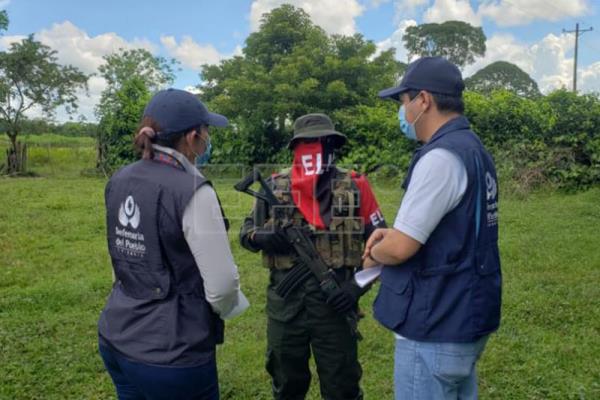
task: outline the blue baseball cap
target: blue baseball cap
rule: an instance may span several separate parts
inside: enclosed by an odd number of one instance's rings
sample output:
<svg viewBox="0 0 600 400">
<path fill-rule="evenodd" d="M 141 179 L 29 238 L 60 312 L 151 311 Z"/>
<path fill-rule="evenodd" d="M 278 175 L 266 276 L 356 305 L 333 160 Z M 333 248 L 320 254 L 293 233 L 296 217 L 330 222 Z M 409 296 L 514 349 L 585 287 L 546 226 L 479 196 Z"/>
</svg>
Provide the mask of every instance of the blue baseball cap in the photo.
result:
<svg viewBox="0 0 600 400">
<path fill-rule="evenodd" d="M 410 90 L 424 90 L 428 92 L 460 97 L 465 87 L 460 70 L 454 64 L 442 57 L 423 57 L 412 62 L 407 68 L 398 86 L 380 91 L 378 95 L 381 99 L 391 98 L 398 101 L 401 94 Z"/>
<path fill-rule="evenodd" d="M 228 120 L 225 116 L 218 114 L 209 112 L 206 106 L 193 94 L 184 90 L 170 88 L 158 92 L 154 95 L 145 108 L 143 116 L 151 117 L 160 126 L 161 130 L 157 135 L 164 137 L 177 133 L 185 132 L 202 125 L 207 125 L 219 127 L 224 127 L 228 125 Z"/>
</svg>

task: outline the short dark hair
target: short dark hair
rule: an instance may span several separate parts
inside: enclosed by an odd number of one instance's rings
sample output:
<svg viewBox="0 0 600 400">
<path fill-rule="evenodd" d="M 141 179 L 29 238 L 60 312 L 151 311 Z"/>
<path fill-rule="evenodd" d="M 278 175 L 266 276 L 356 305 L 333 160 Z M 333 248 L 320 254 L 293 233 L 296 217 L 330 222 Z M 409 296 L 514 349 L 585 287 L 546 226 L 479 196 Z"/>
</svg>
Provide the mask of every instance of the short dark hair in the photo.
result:
<svg viewBox="0 0 600 400">
<path fill-rule="evenodd" d="M 436 104 L 438 110 L 443 113 L 448 112 L 455 112 L 463 115 L 465 109 L 464 102 L 462 96 L 460 97 L 437 93 L 431 92 L 427 92 L 431 94 Z M 409 90 L 407 93 L 411 101 L 422 91 L 420 90 Z"/>
</svg>

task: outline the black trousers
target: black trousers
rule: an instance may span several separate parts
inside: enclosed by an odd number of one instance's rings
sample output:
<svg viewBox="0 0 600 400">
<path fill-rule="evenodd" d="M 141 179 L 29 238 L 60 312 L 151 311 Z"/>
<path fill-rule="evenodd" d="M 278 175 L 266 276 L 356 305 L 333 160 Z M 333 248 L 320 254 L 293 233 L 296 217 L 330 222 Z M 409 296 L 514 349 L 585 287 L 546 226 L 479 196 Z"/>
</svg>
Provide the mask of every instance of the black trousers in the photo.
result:
<svg viewBox="0 0 600 400">
<path fill-rule="evenodd" d="M 285 300 L 278 296 L 273 289 L 286 272 L 272 270 L 267 302 L 268 323 L 267 332 L 267 357 L 266 368 L 272 378 L 273 397 L 278 400 L 289 400 L 304 399 L 309 388 L 311 377 L 309 366 L 309 359 L 313 354 L 319 378 L 321 396 L 326 400 L 354 400 L 363 398 L 359 383 L 363 372 L 357 358 L 357 339 L 350 328 L 344 316 L 338 314 L 326 304 L 316 279 L 312 278 Z"/>
</svg>

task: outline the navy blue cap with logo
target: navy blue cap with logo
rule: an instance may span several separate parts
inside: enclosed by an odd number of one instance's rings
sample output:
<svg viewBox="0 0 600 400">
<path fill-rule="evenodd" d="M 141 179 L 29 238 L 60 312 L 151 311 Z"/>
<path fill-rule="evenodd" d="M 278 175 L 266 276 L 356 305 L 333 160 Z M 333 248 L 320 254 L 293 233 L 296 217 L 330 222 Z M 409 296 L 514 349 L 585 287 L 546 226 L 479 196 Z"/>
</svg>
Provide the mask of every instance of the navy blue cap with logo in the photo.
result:
<svg viewBox="0 0 600 400">
<path fill-rule="evenodd" d="M 454 64 L 442 57 L 423 57 L 409 64 L 401 81 L 397 86 L 380 91 L 378 95 L 383 99 L 390 98 L 398 101 L 401 94 L 411 90 L 424 90 L 431 93 L 443 94 L 449 96 L 460 97 L 465 87 L 460 70 Z"/>
<path fill-rule="evenodd" d="M 224 127 L 228 125 L 228 121 L 225 116 L 207 111 L 207 107 L 193 94 L 184 90 L 170 88 L 156 93 L 147 105 L 144 111 L 144 117 L 151 117 L 161 127 L 161 131 L 156 133 L 159 136 L 166 137 L 178 133 L 186 132 L 202 125 L 207 125 L 219 127 Z"/>
</svg>

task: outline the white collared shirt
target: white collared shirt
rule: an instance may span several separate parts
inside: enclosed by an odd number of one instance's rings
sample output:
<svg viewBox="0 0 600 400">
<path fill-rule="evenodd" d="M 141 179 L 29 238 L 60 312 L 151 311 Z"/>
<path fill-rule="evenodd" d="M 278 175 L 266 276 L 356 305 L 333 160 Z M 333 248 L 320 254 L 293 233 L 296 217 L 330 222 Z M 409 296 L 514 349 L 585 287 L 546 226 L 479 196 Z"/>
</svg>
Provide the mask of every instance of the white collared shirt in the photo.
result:
<svg viewBox="0 0 600 400">
<path fill-rule="evenodd" d="M 464 163 L 457 155 L 450 151 L 442 148 L 436 148 L 424 155 L 415 165 L 409 185 L 403 197 L 402 202 L 394 223 L 394 228 L 404 233 L 422 244 L 426 243 L 428 238 L 444 216 L 459 204 L 466 190 L 468 180 L 467 173 Z"/>
<path fill-rule="evenodd" d="M 203 280 L 206 299 L 213 309 L 221 318 L 226 319 L 232 318 L 240 314 L 249 306 L 249 302 L 241 290 L 238 269 L 234 261 L 219 204 L 215 191 L 210 185 L 204 185 L 197 190 L 184 211 L 182 222 L 184 236 L 193 255 Z M 180 162 L 186 172 L 197 176 L 203 177 L 196 167 L 182 154 L 171 148 L 157 145 L 152 145 L 155 150 L 168 154 Z"/>
<path fill-rule="evenodd" d="M 419 160 L 414 168 L 409 185 L 404 195 L 394 223 L 394 228 L 402 232 L 422 244 L 426 243 L 429 237 L 444 216 L 458 205 L 462 199 L 466 191 L 468 180 L 467 172 L 464 163 L 457 155 L 450 151 L 442 148 L 437 148 L 430 151 Z M 401 340 L 406 338 L 395 333 L 396 339 Z"/>
</svg>

